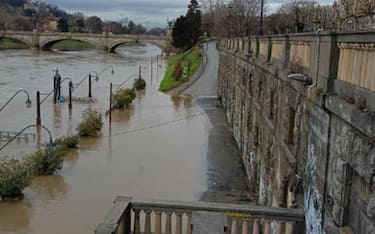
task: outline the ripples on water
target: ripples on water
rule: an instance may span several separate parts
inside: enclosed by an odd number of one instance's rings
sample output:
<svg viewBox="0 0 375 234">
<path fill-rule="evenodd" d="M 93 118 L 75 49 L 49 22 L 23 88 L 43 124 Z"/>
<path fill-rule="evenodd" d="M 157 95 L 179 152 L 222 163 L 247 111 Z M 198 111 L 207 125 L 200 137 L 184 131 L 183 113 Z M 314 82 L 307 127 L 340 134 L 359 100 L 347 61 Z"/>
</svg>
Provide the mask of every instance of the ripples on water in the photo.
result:
<svg viewBox="0 0 375 234">
<path fill-rule="evenodd" d="M 35 124 L 35 94 L 38 89 L 43 93 L 52 90 L 52 78 L 57 67 L 62 77 L 69 77 L 76 83 L 91 71 L 100 71 L 108 65 L 114 66 L 114 75 L 110 74 L 109 70 L 102 74 L 98 82 L 93 82 L 93 96 L 99 101 L 92 105 L 103 113 L 108 109 L 109 83 L 119 84 L 132 75 L 137 74 L 139 65 L 143 65 L 142 74 L 147 82 L 147 91 L 137 96 L 131 109 L 113 112 L 113 124 L 110 128 L 106 117 L 101 137 L 81 139 L 79 149 L 71 152 L 66 156 L 63 169 L 53 176 L 35 178 L 26 190 L 24 200 L 16 202 L 0 202 L 0 233 L 93 233 L 95 227 L 103 218 L 117 195 L 121 195 L 173 199 L 198 200 L 201 192 L 205 190 L 205 161 L 207 141 L 207 121 L 205 116 L 200 114 L 201 110 L 195 105 L 189 97 L 171 97 L 158 91 L 158 83 L 161 79 L 165 70 L 165 60 L 159 68 L 154 60 L 153 83 L 151 83 L 150 59 L 162 53 L 156 46 L 145 46 L 119 47 L 116 54 L 102 55 L 93 50 L 81 52 L 42 52 L 35 54 L 28 50 L 0 52 L 0 106 L 20 88 L 28 89 L 33 102 L 31 109 L 26 109 L 24 104 L 25 96 L 20 94 L 0 114 L 0 130 L 16 131 L 29 124 Z M 73 103 L 73 109 L 70 113 L 66 102 L 53 105 L 50 97 L 42 106 L 42 124 L 51 130 L 54 138 L 70 133 L 75 133 L 75 128 L 80 120 L 81 112 L 89 104 Z M 32 140 L 26 142 L 13 143 L 0 152 L 0 157 L 7 155 L 19 157 L 32 152 L 36 149 L 36 142 Z M 72 95 L 82 97 L 88 94 L 87 84 L 83 83 Z M 67 82 L 62 85 L 63 95 L 67 95 Z M 42 131 L 42 142 L 46 142 L 48 138 L 46 132 Z"/>
</svg>

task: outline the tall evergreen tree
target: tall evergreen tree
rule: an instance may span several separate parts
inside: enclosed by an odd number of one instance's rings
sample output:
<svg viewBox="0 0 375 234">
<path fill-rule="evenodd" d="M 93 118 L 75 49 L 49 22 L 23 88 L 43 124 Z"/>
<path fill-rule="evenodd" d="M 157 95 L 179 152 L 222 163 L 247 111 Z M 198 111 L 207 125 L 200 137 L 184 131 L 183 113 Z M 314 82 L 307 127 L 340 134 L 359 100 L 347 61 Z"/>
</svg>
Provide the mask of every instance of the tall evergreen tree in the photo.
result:
<svg viewBox="0 0 375 234">
<path fill-rule="evenodd" d="M 201 35 L 201 12 L 199 9 L 199 3 L 195 0 L 191 0 L 188 6 L 188 10 L 185 16 L 181 16 L 177 18 L 173 26 L 172 33 L 173 40 L 173 44 L 176 48 L 180 48 L 184 50 L 191 48 L 194 44 L 198 42 L 199 38 Z"/>
</svg>

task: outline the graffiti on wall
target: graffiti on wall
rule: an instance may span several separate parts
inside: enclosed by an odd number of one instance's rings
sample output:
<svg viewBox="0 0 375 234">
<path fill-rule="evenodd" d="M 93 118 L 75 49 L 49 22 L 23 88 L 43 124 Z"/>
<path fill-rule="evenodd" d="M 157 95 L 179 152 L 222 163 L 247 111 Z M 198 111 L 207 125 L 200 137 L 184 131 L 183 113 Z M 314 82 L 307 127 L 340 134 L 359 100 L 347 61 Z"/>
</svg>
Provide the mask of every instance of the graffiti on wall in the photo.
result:
<svg viewBox="0 0 375 234">
<path fill-rule="evenodd" d="M 323 205 L 322 201 L 322 197 L 320 193 L 316 187 L 316 174 L 317 170 L 316 165 L 317 156 L 314 144 L 308 144 L 308 152 L 306 165 L 305 172 L 305 186 L 304 203 L 305 213 L 306 233 L 313 234 L 319 234 L 323 233 L 321 225 L 322 221 L 322 209 Z"/>
</svg>

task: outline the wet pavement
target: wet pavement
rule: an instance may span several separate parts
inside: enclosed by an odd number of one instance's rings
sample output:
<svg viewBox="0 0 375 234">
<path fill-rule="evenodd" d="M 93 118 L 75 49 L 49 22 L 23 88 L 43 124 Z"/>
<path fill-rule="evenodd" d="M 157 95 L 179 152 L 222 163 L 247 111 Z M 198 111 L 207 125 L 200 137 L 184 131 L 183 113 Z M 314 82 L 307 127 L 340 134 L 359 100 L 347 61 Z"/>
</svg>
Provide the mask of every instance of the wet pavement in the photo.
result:
<svg viewBox="0 0 375 234">
<path fill-rule="evenodd" d="M 198 98 L 197 102 L 207 115 L 210 121 L 211 127 L 209 131 L 208 142 L 207 161 L 208 169 L 207 173 L 208 181 L 208 189 L 202 195 L 200 200 L 204 201 L 238 203 L 248 203 L 252 201 L 252 197 L 249 191 L 249 185 L 243 165 L 240 153 L 237 146 L 228 123 L 223 109 L 218 106 L 216 98 Z"/>
<path fill-rule="evenodd" d="M 210 123 L 210 127 L 208 135 L 207 166 L 208 164 L 207 178 L 208 190 L 203 193 L 201 197 L 202 201 L 225 202 L 248 202 L 252 200 L 251 194 L 249 192 L 249 183 L 243 165 L 240 152 L 232 134 L 232 131 L 227 121 L 225 113 L 217 101 L 217 97 L 218 57 L 218 52 L 216 48 L 216 44 L 214 41 L 207 44 L 203 47 L 206 62 L 204 70 L 198 79 L 183 92 L 195 97 L 195 101 L 206 114 Z"/>
</svg>

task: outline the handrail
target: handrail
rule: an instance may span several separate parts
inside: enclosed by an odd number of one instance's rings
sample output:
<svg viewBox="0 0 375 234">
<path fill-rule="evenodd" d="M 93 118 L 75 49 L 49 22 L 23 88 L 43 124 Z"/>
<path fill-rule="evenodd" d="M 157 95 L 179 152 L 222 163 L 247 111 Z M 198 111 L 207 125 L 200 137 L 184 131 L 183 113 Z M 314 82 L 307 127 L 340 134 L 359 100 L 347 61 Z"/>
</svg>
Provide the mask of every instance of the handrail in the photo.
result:
<svg viewBox="0 0 375 234">
<path fill-rule="evenodd" d="M 304 221 L 304 214 L 303 209 L 294 209 L 275 207 L 256 206 L 250 205 L 235 204 L 221 203 L 207 202 L 193 201 L 194 202 L 186 201 L 163 200 L 147 199 L 136 199 L 132 198 L 130 204 L 133 209 L 157 209 L 179 211 L 203 211 L 225 213 L 233 213 L 250 214 L 252 218 L 262 218 L 275 220 L 290 221 Z M 121 201 L 129 199 L 128 197 L 116 197 L 116 201 Z"/>
<path fill-rule="evenodd" d="M 193 201 L 172 201 L 166 200 L 144 199 L 134 198 L 130 197 L 118 196 L 115 200 L 114 204 L 104 221 L 97 226 L 95 233 L 99 234 L 120 233 L 128 233 L 132 230 L 131 226 L 131 212 L 133 212 L 136 220 L 133 220 L 135 231 L 138 234 L 140 226 L 139 219 L 140 211 L 144 210 L 146 217 L 146 229 L 150 224 L 150 212 L 155 212 L 157 225 L 160 231 L 161 220 L 160 222 L 161 213 L 165 213 L 170 221 L 171 214 L 175 213 L 177 218 L 181 219 L 181 215 L 185 213 L 188 217 L 190 223 L 191 221 L 191 216 L 195 211 L 199 211 L 221 213 L 233 219 L 237 218 L 247 224 L 246 219 L 251 220 L 256 223 L 259 220 L 268 220 L 267 226 L 274 221 L 289 223 L 295 223 L 298 230 L 304 229 L 304 223 L 305 219 L 303 209 L 296 209 L 272 207 L 257 206 L 237 204 L 220 203 Z M 167 222 L 166 226 L 170 227 L 170 223 Z"/>
</svg>

